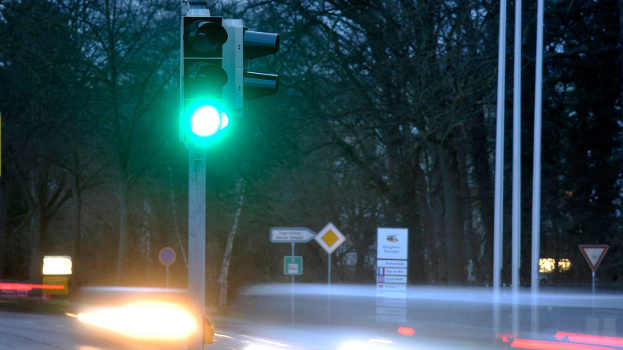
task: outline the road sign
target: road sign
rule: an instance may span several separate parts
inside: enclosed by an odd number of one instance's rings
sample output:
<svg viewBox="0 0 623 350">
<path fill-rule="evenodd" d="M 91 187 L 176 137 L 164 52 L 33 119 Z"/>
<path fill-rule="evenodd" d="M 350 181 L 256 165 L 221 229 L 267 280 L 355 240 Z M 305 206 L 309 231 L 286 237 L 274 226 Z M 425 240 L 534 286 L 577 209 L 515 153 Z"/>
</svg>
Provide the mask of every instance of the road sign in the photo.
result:
<svg viewBox="0 0 623 350">
<path fill-rule="evenodd" d="M 328 254 L 332 254 L 339 246 L 343 244 L 346 239 L 344 235 L 331 223 L 329 223 L 315 236 L 315 240 L 323 247 Z"/>
<path fill-rule="evenodd" d="M 314 239 L 316 233 L 308 228 L 306 227 L 272 227 L 270 230 L 270 241 L 273 243 L 307 243 Z"/>
<path fill-rule="evenodd" d="M 408 229 L 402 228 L 379 228 L 377 230 L 377 259 L 383 259 L 404 260 L 408 259 Z"/>
<path fill-rule="evenodd" d="M 303 257 L 301 256 L 285 256 L 284 259 L 284 274 L 287 275 L 302 275 L 303 263 Z"/>
<path fill-rule="evenodd" d="M 407 260 L 377 260 L 377 267 L 396 268 L 407 268 L 408 264 Z"/>
<path fill-rule="evenodd" d="M 595 272 L 606 253 L 609 247 L 608 245 L 580 245 L 579 247 L 586 260 L 591 268 L 593 272 Z"/>
<path fill-rule="evenodd" d="M 174 249 L 169 247 L 166 247 L 161 249 L 158 256 L 161 263 L 166 266 L 173 264 L 175 260 L 176 256 L 175 250 Z"/>
<path fill-rule="evenodd" d="M 377 275 L 387 275 L 402 276 L 406 276 L 407 274 L 407 269 L 405 268 L 392 268 L 378 267 L 377 270 Z"/>
<path fill-rule="evenodd" d="M 407 283 L 407 277 L 405 276 L 393 276 L 381 275 L 377 275 L 377 283 Z"/>
</svg>

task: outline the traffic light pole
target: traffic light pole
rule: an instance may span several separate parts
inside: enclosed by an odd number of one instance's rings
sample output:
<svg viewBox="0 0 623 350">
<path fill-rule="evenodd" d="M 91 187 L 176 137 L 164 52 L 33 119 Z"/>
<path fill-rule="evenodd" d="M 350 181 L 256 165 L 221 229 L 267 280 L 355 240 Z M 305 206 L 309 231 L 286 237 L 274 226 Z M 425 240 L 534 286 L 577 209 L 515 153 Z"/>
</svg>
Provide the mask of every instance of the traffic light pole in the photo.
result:
<svg viewBox="0 0 623 350">
<path fill-rule="evenodd" d="M 188 350 L 204 350 L 204 334 L 206 325 L 203 320 L 205 309 L 205 258 L 206 236 L 206 150 L 189 148 L 189 201 L 188 240 L 188 257 L 189 261 L 188 270 L 188 290 L 189 306 L 199 328 L 198 331 L 190 335 L 188 339 Z"/>
<path fill-rule="evenodd" d="M 180 23 L 180 91 L 179 138 L 189 150 L 188 287 L 189 307 L 199 329 L 188 337 L 188 350 L 203 350 L 205 344 L 211 344 L 214 336 L 214 327 L 205 314 L 206 255 L 206 151 L 213 143 L 221 141 L 231 127 L 227 126 L 241 119 L 245 101 L 270 95 L 278 91 L 278 75 L 247 72 L 247 61 L 277 52 L 279 45 L 279 35 L 275 33 L 265 33 L 246 30 L 241 19 L 225 19 L 211 16 L 205 0 L 185 0 Z"/>
</svg>

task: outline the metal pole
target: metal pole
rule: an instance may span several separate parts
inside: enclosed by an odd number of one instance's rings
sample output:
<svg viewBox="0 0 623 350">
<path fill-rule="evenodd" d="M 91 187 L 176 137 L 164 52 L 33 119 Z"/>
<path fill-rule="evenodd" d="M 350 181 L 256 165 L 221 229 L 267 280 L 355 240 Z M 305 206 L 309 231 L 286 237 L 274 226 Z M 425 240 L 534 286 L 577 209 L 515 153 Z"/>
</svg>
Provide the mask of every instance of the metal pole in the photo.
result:
<svg viewBox="0 0 623 350">
<path fill-rule="evenodd" d="M 188 253 L 189 264 L 188 273 L 188 296 L 190 309 L 198 326 L 198 331 L 188 337 L 188 350 L 204 350 L 204 327 L 202 314 L 205 312 L 205 258 L 206 236 L 206 151 L 202 149 L 189 149 L 189 188 Z"/>
<path fill-rule="evenodd" d="M 331 283 L 331 255 L 333 254 L 328 254 L 328 283 L 329 287 Z"/>
<path fill-rule="evenodd" d="M 542 133 L 542 86 L 543 44 L 543 32 L 544 0 L 538 0 L 537 17 L 537 41 L 536 64 L 535 91 L 535 110 L 534 133 L 533 179 L 532 231 L 532 249 L 531 290 L 533 294 L 537 294 L 539 285 L 538 281 L 540 252 L 540 219 L 541 185 L 541 155 Z"/>
<path fill-rule="evenodd" d="M 500 294 L 501 280 L 503 236 L 503 194 L 504 190 L 503 186 L 504 168 L 504 130 L 505 108 L 506 34 L 506 17 L 507 5 L 506 0 L 500 0 L 499 30 L 498 69 L 496 125 L 495 191 L 494 196 L 494 225 L 493 248 L 493 337 L 495 340 L 500 328 Z"/>
<path fill-rule="evenodd" d="M 330 325 L 331 323 L 331 258 L 332 254 L 328 254 L 328 278 L 327 299 L 327 324 Z"/>
<path fill-rule="evenodd" d="M 504 122 L 505 100 L 505 83 L 506 19 L 506 0 L 501 0 L 500 9 L 499 38 L 498 70 L 496 130 L 496 151 L 495 174 L 494 218 L 493 261 L 493 281 L 494 299 L 498 299 L 501 283 L 503 228 L 503 194 L 504 190 L 503 186 L 504 168 Z"/>
<path fill-rule="evenodd" d="M 167 265 L 166 268 L 166 287 L 168 290 L 169 286 L 169 265 Z"/>
<path fill-rule="evenodd" d="M 540 214 L 541 196 L 541 156 L 542 134 L 542 98 L 543 34 L 544 0 L 538 0 L 537 5 L 537 37 L 535 77 L 534 145 L 533 166 L 533 185 L 532 208 L 532 242 L 531 283 L 532 307 L 532 330 L 535 335 L 538 329 L 538 303 L 539 281 L 538 279 L 540 267 L 539 263 L 540 257 L 540 222 L 541 218 Z"/>
<path fill-rule="evenodd" d="M 513 304 L 513 333 L 518 335 L 519 323 L 519 315 L 518 302 L 519 294 L 521 254 L 521 94 L 521 18 L 522 0 L 516 0 L 515 5 L 514 67 L 513 109 L 513 175 L 512 198 L 512 282 Z"/>
<path fill-rule="evenodd" d="M 512 198 L 512 287 L 514 293 L 518 292 L 520 280 L 519 272 L 520 268 L 521 228 L 521 10 L 522 4 L 521 0 L 516 0 L 515 9 L 515 27 L 514 50 L 514 80 L 513 103 L 513 175 Z"/>
</svg>

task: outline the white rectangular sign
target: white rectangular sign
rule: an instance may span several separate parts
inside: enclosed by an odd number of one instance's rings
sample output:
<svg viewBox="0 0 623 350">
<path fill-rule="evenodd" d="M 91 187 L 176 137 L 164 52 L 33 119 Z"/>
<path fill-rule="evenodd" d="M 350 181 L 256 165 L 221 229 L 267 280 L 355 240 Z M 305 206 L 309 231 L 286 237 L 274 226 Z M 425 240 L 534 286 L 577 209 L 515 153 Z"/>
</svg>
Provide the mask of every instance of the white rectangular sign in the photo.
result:
<svg viewBox="0 0 623 350">
<path fill-rule="evenodd" d="M 377 260 L 377 267 L 382 267 L 401 268 L 407 268 L 407 260 Z"/>
<path fill-rule="evenodd" d="M 407 282 L 407 277 L 405 276 L 390 276 L 380 275 L 378 276 L 377 277 L 377 283 L 402 283 L 406 284 Z"/>
<path fill-rule="evenodd" d="M 377 270 L 377 275 L 385 275 L 402 276 L 406 276 L 407 274 L 407 269 L 405 268 L 390 268 L 378 267 Z"/>
<path fill-rule="evenodd" d="M 377 249 L 377 259 L 397 259 L 406 260 L 408 257 L 408 229 L 400 228 L 378 228 Z"/>
<path fill-rule="evenodd" d="M 407 287 L 406 284 L 402 284 L 382 283 L 377 283 L 377 291 L 388 291 L 392 292 L 397 291 L 406 291 Z"/>
<path fill-rule="evenodd" d="M 377 322 L 398 323 L 402 323 L 406 322 L 406 315 L 387 315 L 377 314 L 376 316 L 376 320 Z"/>
<path fill-rule="evenodd" d="M 377 307 L 406 307 L 407 305 L 407 300 L 405 299 L 390 299 L 383 297 L 377 297 L 376 302 Z"/>
<path fill-rule="evenodd" d="M 272 227 L 270 230 L 270 241 L 273 243 L 306 243 L 314 239 L 315 236 L 315 232 L 306 227 Z"/>
<path fill-rule="evenodd" d="M 376 297 L 378 298 L 397 299 L 406 299 L 406 291 L 401 292 L 385 291 L 378 291 L 377 289 L 377 293 Z"/>
<path fill-rule="evenodd" d="M 377 307 L 376 310 L 377 316 L 378 314 L 391 315 L 406 315 L 406 308 L 386 307 Z"/>
</svg>

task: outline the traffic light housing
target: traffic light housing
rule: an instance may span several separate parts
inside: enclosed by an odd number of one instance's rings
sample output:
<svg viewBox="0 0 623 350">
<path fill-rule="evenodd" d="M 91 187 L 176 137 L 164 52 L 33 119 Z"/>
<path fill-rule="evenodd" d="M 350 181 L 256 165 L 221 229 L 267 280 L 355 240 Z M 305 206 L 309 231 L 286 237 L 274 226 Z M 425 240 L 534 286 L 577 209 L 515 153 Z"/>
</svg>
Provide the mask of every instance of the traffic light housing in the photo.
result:
<svg viewBox="0 0 623 350">
<path fill-rule="evenodd" d="M 232 121 L 242 116 L 245 102 L 276 93 L 279 86 L 278 75 L 252 72 L 247 71 L 250 60 L 277 52 L 279 48 L 279 34 L 251 31 L 244 27 L 241 19 L 225 19 L 209 16 L 209 11 L 207 16 L 188 15 L 182 17 L 181 30 L 180 97 L 180 141 L 185 142 L 187 147 L 207 148 L 213 143 L 222 139 Z"/>
<path fill-rule="evenodd" d="M 223 90 L 223 98 L 233 116 L 243 116 L 244 102 L 277 93 L 278 88 L 278 75 L 253 72 L 249 72 L 249 60 L 278 52 L 279 46 L 279 35 L 275 33 L 268 33 L 252 31 L 243 26 L 242 20 L 236 19 L 224 19 L 223 24 L 226 29 L 229 38 L 223 47 L 223 67 L 230 78 Z"/>
<path fill-rule="evenodd" d="M 278 91 L 279 84 L 278 75 L 274 74 L 258 73 L 248 71 L 248 62 L 252 59 L 272 54 L 277 52 L 279 48 L 279 35 L 275 33 L 269 33 L 246 30 L 244 32 L 243 56 L 245 63 L 244 82 L 243 80 L 244 90 L 244 100 L 248 101 L 273 94 Z"/>
<path fill-rule="evenodd" d="M 222 18 L 206 16 L 182 16 L 181 30 L 180 95 L 181 104 L 180 109 L 180 141 L 186 142 L 189 147 L 200 148 L 207 148 L 215 141 L 220 140 L 226 131 L 229 124 L 227 107 L 223 100 L 223 89 L 230 79 L 223 65 L 224 44 L 228 41 L 228 32 L 222 24 Z"/>
</svg>

